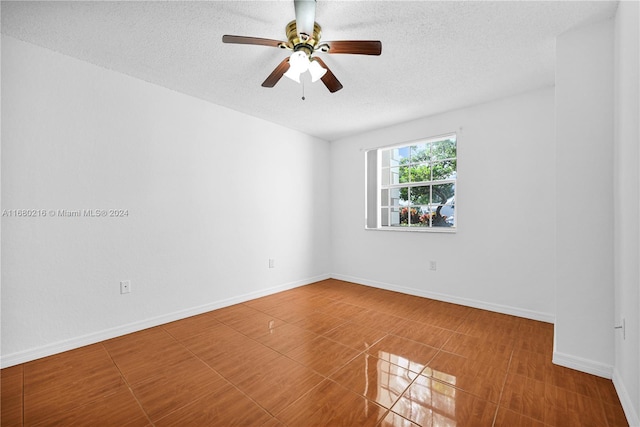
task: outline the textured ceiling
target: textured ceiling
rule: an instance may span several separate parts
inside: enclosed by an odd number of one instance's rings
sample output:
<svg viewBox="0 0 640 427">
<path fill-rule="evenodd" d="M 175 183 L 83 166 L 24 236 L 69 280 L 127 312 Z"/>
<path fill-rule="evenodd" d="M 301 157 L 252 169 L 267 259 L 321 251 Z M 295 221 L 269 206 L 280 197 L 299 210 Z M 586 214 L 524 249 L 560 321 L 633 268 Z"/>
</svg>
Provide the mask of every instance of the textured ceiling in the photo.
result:
<svg viewBox="0 0 640 427">
<path fill-rule="evenodd" d="M 345 87 L 332 95 L 320 82 L 312 84 L 308 78 L 304 85 L 306 101 L 301 100 L 303 86 L 284 78 L 272 89 L 260 87 L 263 81 L 287 53 L 279 49 L 257 46 L 222 44 L 223 33 L 285 40 L 285 25 L 295 17 L 293 1 L 139 2 L 2 2 L 2 33 L 110 69 L 328 140 L 413 119 L 483 102 L 554 84 L 555 36 L 574 27 L 612 17 L 618 4 L 614 1 L 497 1 L 317 1 L 316 20 L 323 29 L 322 40 L 374 39 L 382 41 L 382 56 L 335 55 L 319 54 Z"/>
</svg>

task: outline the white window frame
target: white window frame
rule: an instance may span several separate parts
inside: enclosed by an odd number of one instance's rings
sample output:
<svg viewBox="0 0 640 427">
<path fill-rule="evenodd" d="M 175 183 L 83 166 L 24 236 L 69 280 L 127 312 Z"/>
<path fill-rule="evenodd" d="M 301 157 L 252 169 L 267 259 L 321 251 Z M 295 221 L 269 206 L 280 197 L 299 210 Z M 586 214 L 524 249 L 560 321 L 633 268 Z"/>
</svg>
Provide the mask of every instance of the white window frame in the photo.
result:
<svg viewBox="0 0 640 427">
<path fill-rule="evenodd" d="M 457 166 L 456 170 L 456 177 L 452 179 L 424 181 L 418 182 L 390 183 L 383 186 L 382 181 L 382 152 L 390 149 L 407 147 L 454 138 L 456 142 L 456 164 L 458 159 L 458 147 L 461 136 L 456 131 L 431 137 L 365 150 L 365 229 L 370 230 L 413 232 L 455 233 L 457 229 L 457 212 L 454 216 L 454 224 L 450 227 L 433 226 L 431 217 L 428 226 L 404 226 L 382 225 L 382 208 L 390 206 L 381 204 L 381 193 L 383 189 L 408 188 L 409 193 L 412 187 L 424 187 L 429 186 L 431 192 L 434 185 L 443 184 L 454 184 L 456 188 L 454 194 L 457 198 Z M 383 168 L 389 170 L 391 166 Z"/>
</svg>

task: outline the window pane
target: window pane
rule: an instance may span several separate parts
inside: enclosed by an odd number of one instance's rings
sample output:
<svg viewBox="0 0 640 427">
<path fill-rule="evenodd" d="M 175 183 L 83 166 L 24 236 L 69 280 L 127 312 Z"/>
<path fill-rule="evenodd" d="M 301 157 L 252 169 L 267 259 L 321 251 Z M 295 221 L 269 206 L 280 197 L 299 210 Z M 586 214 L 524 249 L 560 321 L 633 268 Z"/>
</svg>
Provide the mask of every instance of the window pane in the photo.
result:
<svg viewBox="0 0 640 427">
<path fill-rule="evenodd" d="M 411 222 L 411 226 L 416 227 L 430 227 L 430 210 L 428 206 L 421 206 L 412 208 L 412 214 L 410 218 Z"/>
<path fill-rule="evenodd" d="M 389 169 L 385 168 L 381 168 L 380 172 L 381 180 L 381 185 L 385 186 L 389 185 L 390 181 L 389 175 L 390 173 Z"/>
<path fill-rule="evenodd" d="M 411 147 L 411 163 L 422 163 L 430 161 L 430 148 L 431 144 L 427 143 L 423 144 L 416 145 Z"/>
<path fill-rule="evenodd" d="M 388 206 L 389 204 L 389 190 L 387 189 L 382 189 L 380 195 L 380 205 L 383 206 Z"/>
<path fill-rule="evenodd" d="M 431 167 L 427 165 L 416 165 L 411 167 L 409 171 L 410 173 L 410 182 L 420 182 L 431 181 Z"/>
<path fill-rule="evenodd" d="M 400 168 L 396 167 L 392 167 L 390 170 L 390 184 L 397 184 L 401 182 L 400 179 Z"/>
<path fill-rule="evenodd" d="M 381 225 L 384 226 L 389 226 L 389 209 L 387 208 L 382 208 L 381 211 Z"/>
<path fill-rule="evenodd" d="M 404 207 L 400 209 L 400 224 L 404 226 L 414 226 L 412 227 L 420 226 L 424 227 L 429 225 L 428 207 Z"/>
<path fill-rule="evenodd" d="M 409 190 L 406 186 L 402 188 L 398 188 L 390 189 L 390 193 L 391 201 L 390 205 L 397 206 L 407 206 L 409 203 L 408 198 Z"/>
<path fill-rule="evenodd" d="M 456 144 L 455 139 L 446 139 L 448 140 L 434 142 L 432 145 L 432 160 L 438 160 L 454 158 L 456 157 Z"/>
<path fill-rule="evenodd" d="M 433 175 L 433 180 L 456 179 L 456 174 L 457 162 L 454 158 L 454 160 L 448 160 L 437 162 L 432 165 Z"/>
<path fill-rule="evenodd" d="M 410 201 L 412 205 L 428 205 L 430 201 L 430 186 L 421 186 L 419 187 L 412 187 L 409 189 L 410 193 Z"/>
<path fill-rule="evenodd" d="M 455 225 L 454 216 L 454 207 L 451 205 L 432 205 L 432 227 L 451 227 Z"/>
<path fill-rule="evenodd" d="M 454 195 L 455 186 L 452 182 L 448 184 L 441 184 L 432 186 L 432 204 L 446 204 Z M 453 201 L 449 201 L 450 205 Z"/>
<path fill-rule="evenodd" d="M 392 207 L 394 208 L 390 208 L 390 216 L 389 221 L 391 226 L 399 226 L 400 224 L 400 209 L 404 209 L 405 208 Z"/>
<path fill-rule="evenodd" d="M 415 216 L 416 212 L 414 208 L 404 207 L 400 209 L 400 224 L 408 227 L 411 216 Z"/>
<path fill-rule="evenodd" d="M 385 150 L 381 151 L 381 165 L 383 168 L 391 166 L 390 165 L 390 151 L 388 150 Z"/>
<path fill-rule="evenodd" d="M 395 148 L 391 150 L 391 158 L 400 162 L 404 159 L 408 159 L 410 155 L 410 151 L 409 147 L 402 147 L 398 148 Z"/>
<path fill-rule="evenodd" d="M 408 166 L 400 166 L 398 170 L 399 170 L 399 183 L 405 183 L 410 182 L 410 174 L 411 168 Z"/>
</svg>

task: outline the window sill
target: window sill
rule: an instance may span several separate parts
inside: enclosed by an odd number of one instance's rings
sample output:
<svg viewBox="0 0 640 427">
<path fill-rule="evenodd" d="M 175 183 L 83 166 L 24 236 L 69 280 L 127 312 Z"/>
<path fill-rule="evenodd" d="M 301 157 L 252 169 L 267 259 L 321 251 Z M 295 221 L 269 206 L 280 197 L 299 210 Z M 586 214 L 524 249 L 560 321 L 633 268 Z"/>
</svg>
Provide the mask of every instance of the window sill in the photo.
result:
<svg viewBox="0 0 640 427">
<path fill-rule="evenodd" d="M 411 233 L 415 232 L 420 233 L 435 233 L 456 234 L 456 227 L 432 227 L 428 228 L 416 227 L 387 227 L 373 228 L 365 227 L 365 230 L 370 231 L 382 231 L 403 232 L 407 232 Z"/>
</svg>

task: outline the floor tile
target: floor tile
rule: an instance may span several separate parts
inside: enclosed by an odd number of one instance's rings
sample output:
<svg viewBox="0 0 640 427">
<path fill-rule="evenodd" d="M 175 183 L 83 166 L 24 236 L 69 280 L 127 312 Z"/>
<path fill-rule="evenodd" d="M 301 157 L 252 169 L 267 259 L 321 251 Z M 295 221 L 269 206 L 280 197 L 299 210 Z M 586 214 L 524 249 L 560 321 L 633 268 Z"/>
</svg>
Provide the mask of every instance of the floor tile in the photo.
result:
<svg viewBox="0 0 640 427">
<path fill-rule="evenodd" d="M 40 423 L 37 424 L 38 427 L 45 426 L 90 426 L 99 424 L 105 426 L 120 426 L 124 427 L 145 426 L 152 425 L 146 415 L 139 405 L 129 389 L 123 386 L 119 388 L 116 392 L 90 403 L 75 407 L 67 411 L 53 412 Z"/>
<path fill-rule="evenodd" d="M 312 369 L 324 376 L 328 376 L 340 368 L 358 355 L 358 351 L 324 337 L 320 336 L 312 341 L 304 345 L 298 347 L 288 352 L 287 356 Z"/>
<path fill-rule="evenodd" d="M 430 325 L 452 330 L 456 330 L 459 325 L 460 325 L 465 318 L 460 315 L 456 314 L 444 313 L 425 313 L 418 318 L 414 320 Z"/>
<path fill-rule="evenodd" d="M 5 426 L 21 426 L 23 422 L 22 416 L 23 414 L 23 365 L 12 366 L 1 370 L 0 385 L 1 389 L 0 394 L 0 425 Z"/>
<path fill-rule="evenodd" d="M 278 413 L 321 382 L 324 378 L 312 370 L 285 356 L 281 356 L 275 359 L 265 362 L 257 362 L 251 369 L 247 369 L 244 374 L 239 376 L 235 383 L 239 389 L 249 396 L 270 413 L 274 415 Z"/>
<path fill-rule="evenodd" d="M 131 385 L 151 378 L 159 371 L 193 357 L 192 353 L 160 326 L 107 341 L 103 344 L 124 377 Z"/>
<path fill-rule="evenodd" d="M 262 312 L 258 312 L 236 319 L 230 320 L 224 323 L 239 332 L 249 337 L 254 338 L 270 333 L 275 328 L 284 324 L 284 321 L 273 316 Z"/>
<path fill-rule="evenodd" d="M 24 365 L 18 365 L 10 367 L 0 370 L 0 385 L 3 396 L 8 395 L 12 395 L 17 394 L 21 395 L 23 391 L 23 387 Z"/>
<path fill-rule="evenodd" d="M 432 300 L 427 309 L 415 312 L 409 319 L 447 329 L 456 330 L 460 326 L 467 316 L 473 309 L 448 303 Z"/>
<path fill-rule="evenodd" d="M 614 386 L 612 380 L 594 376 L 593 378 L 597 387 L 599 396 L 602 401 L 607 404 L 620 406 L 621 404 L 618 396 Z"/>
<path fill-rule="evenodd" d="M 283 423 L 289 426 L 329 426 L 334 427 L 375 426 L 386 412 L 384 408 L 349 390 L 330 380 L 325 380 L 316 387 L 301 397 L 277 416 Z"/>
<path fill-rule="evenodd" d="M 270 309 L 282 306 L 286 306 L 290 305 L 295 298 L 295 295 L 287 294 L 286 292 L 270 295 L 245 302 L 242 304 L 259 311 L 268 313 Z"/>
<path fill-rule="evenodd" d="M 261 312 L 254 308 L 253 308 L 246 304 L 236 304 L 231 306 L 226 307 L 213 311 L 212 314 L 215 318 L 221 322 L 226 324 L 231 323 L 235 321 L 244 319 L 245 317 Z"/>
<path fill-rule="evenodd" d="M 606 425 L 606 418 L 602 406 L 599 401 L 566 389 L 549 384 L 545 384 L 545 408 L 544 423 L 551 426 L 562 427 L 601 427 Z"/>
<path fill-rule="evenodd" d="M 586 396 L 596 399 L 600 398 L 597 384 L 595 380 L 595 376 L 585 374 L 576 370 L 552 364 L 545 367 L 545 383 L 556 386 Z"/>
<path fill-rule="evenodd" d="M 457 328 L 456 332 L 467 336 L 471 336 L 489 343 L 493 343 L 508 347 L 510 349 L 515 348 L 518 337 L 517 327 L 513 325 L 505 325 L 503 321 L 483 321 L 479 322 L 468 318 Z"/>
<path fill-rule="evenodd" d="M 317 310 L 333 316 L 348 320 L 352 317 L 363 312 L 367 310 L 366 308 L 356 305 L 340 301 L 333 300 L 328 304 L 321 306 L 316 309 Z"/>
<path fill-rule="evenodd" d="M 553 325 L 551 324 L 525 319 L 522 318 L 518 326 L 518 333 L 516 337 L 515 344 L 516 348 L 544 354 L 551 354 L 553 350 Z"/>
<path fill-rule="evenodd" d="M 461 356 L 441 351 L 428 365 L 423 374 L 426 375 L 472 394 L 480 398 L 491 402 L 498 403 L 501 391 L 504 385 L 507 373 L 506 366 L 501 364 L 497 367 L 490 364 L 483 360 L 476 360 L 465 358 Z"/>
<path fill-rule="evenodd" d="M 202 361 L 195 357 L 169 369 L 161 371 L 156 376 L 132 386 L 134 394 L 153 422 L 188 404 L 211 391 L 228 384 L 219 374 L 215 372 Z"/>
<path fill-rule="evenodd" d="M 389 411 L 385 417 L 379 422 L 378 426 L 381 427 L 422 427 L 416 424 L 405 418 L 391 411 Z"/>
<path fill-rule="evenodd" d="M 442 346 L 442 350 L 450 353 L 454 353 L 472 359 L 476 359 L 480 356 L 490 356 L 491 359 L 496 359 L 503 358 L 506 368 L 513 351 L 513 346 L 502 341 L 494 341 L 490 339 L 458 333 L 457 332 L 452 334 L 447 342 Z"/>
<path fill-rule="evenodd" d="M 498 406 L 442 382 L 420 375 L 392 408 L 392 411 L 422 426 L 443 426 L 454 425 L 458 427 L 471 426 L 476 427 L 491 426 Z"/>
<path fill-rule="evenodd" d="M 391 332 L 395 335 L 425 344 L 438 349 L 444 345 L 453 333 L 453 331 L 419 322 L 405 319 Z"/>
<path fill-rule="evenodd" d="M 236 426 L 240 427 L 247 426 L 260 426 L 271 421 L 272 417 L 263 409 L 232 385 L 227 384 L 160 419 L 154 423 L 156 427 L 171 426 L 183 427 L 188 426 Z"/>
<path fill-rule="evenodd" d="M 85 380 L 87 375 L 98 372 L 103 372 L 112 377 L 119 377 L 119 373 L 109 355 L 101 344 L 94 344 L 67 352 L 47 357 L 24 364 L 24 387 L 25 395 L 45 390 L 49 388 L 57 388 L 63 386 L 70 386 L 76 382 Z"/>
<path fill-rule="evenodd" d="M 286 427 L 283 423 L 278 420 L 278 419 L 274 417 L 272 418 L 261 425 L 260 427 Z"/>
<path fill-rule="evenodd" d="M 628 427 L 629 425 L 625 415 L 623 409 L 620 404 L 613 404 L 603 403 L 603 407 L 606 419 L 609 427 Z"/>
<path fill-rule="evenodd" d="M 25 424 L 35 424 L 53 416 L 72 409 L 77 406 L 88 404 L 118 391 L 124 386 L 124 382 L 118 370 L 100 343 L 95 345 L 74 350 L 68 354 L 57 355 L 31 362 L 24 366 L 24 376 L 25 386 L 23 399 L 24 419 Z"/>
<path fill-rule="evenodd" d="M 334 300 L 326 296 L 321 293 L 317 293 L 313 295 L 310 295 L 304 299 L 304 304 L 306 307 L 315 311 L 327 311 L 328 307 L 332 306 Z"/>
<path fill-rule="evenodd" d="M 372 328 L 355 324 L 351 322 L 346 322 L 322 335 L 326 337 L 360 351 L 366 351 L 376 343 L 387 335 L 385 332 Z"/>
<path fill-rule="evenodd" d="M 373 310 L 368 310 L 353 316 L 350 320 L 352 322 L 364 326 L 376 329 L 384 332 L 391 333 L 405 320 L 403 318 Z"/>
<path fill-rule="evenodd" d="M 512 356 L 509 368 L 510 373 L 521 375 L 541 381 L 545 381 L 545 372 L 548 366 L 552 366 L 551 353 L 546 354 L 522 349 L 515 349 Z"/>
<path fill-rule="evenodd" d="M 281 326 L 274 328 L 268 332 L 270 333 L 254 338 L 259 342 L 283 354 L 288 352 L 299 346 L 304 345 L 318 337 L 318 335 L 310 331 L 294 325 L 292 324 L 286 323 Z"/>
<path fill-rule="evenodd" d="M 392 335 L 387 335 L 366 352 L 380 359 L 384 360 L 415 372 L 419 374 L 438 352 L 438 350 L 421 343 Z"/>
<path fill-rule="evenodd" d="M 510 410 L 541 422 L 544 420 L 545 404 L 545 386 L 544 382 L 528 377 L 515 374 L 509 374 L 503 390 L 500 405 Z"/>
<path fill-rule="evenodd" d="M 300 304 L 299 299 L 295 298 L 290 301 L 291 302 L 274 305 L 274 306 L 261 309 L 261 311 L 277 318 L 285 322 L 292 323 L 298 322 L 304 320 L 313 309 L 305 307 L 304 304 Z"/>
<path fill-rule="evenodd" d="M 1 415 L 0 413 L 0 425 L 5 426 L 23 426 L 23 407 L 22 403 L 23 399 L 22 394 L 14 395 L 6 395 L 2 394 L 0 404 Z"/>
<path fill-rule="evenodd" d="M 212 357 L 219 353 L 223 353 L 228 350 L 228 345 L 233 347 L 233 343 L 237 341 L 250 341 L 250 339 L 227 325 L 221 323 L 204 330 L 202 333 L 182 340 L 181 343 L 185 348 L 199 356 L 205 357 Z"/>
<path fill-rule="evenodd" d="M 224 325 L 219 329 L 213 330 L 184 341 L 185 347 L 195 355 L 227 379 L 231 381 L 241 375 L 247 365 L 268 361 L 276 358 L 281 355 L 274 350 Z"/>
<path fill-rule="evenodd" d="M 181 340 L 195 336 L 207 331 L 210 328 L 217 327 L 220 323 L 215 316 L 210 313 L 206 313 L 200 315 L 194 316 L 174 322 L 162 325 L 162 329 L 168 332 L 171 336 L 180 341 Z"/>
<path fill-rule="evenodd" d="M 390 408 L 408 387 L 418 374 L 401 367 L 367 354 L 362 354 L 332 375 L 331 379 L 343 386 L 373 401 L 386 408 Z"/>
<path fill-rule="evenodd" d="M 322 312 L 311 312 L 301 320 L 294 323 L 294 325 L 301 327 L 317 334 L 323 334 L 332 330 L 346 322 L 346 320 L 342 318 L 333 316 Z"/>
<path fill-rule="evenodd" d="M 527 416 L 503 407 L 499 407 L 498 411 L 494 425 L 494 427 L 545 427 L 542 421 L 536 420 Z"/>
</svg>

